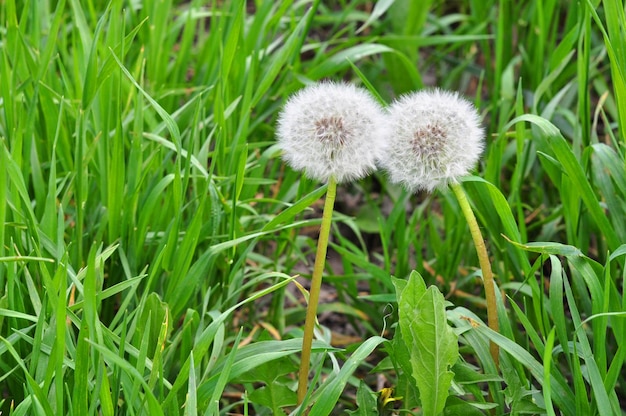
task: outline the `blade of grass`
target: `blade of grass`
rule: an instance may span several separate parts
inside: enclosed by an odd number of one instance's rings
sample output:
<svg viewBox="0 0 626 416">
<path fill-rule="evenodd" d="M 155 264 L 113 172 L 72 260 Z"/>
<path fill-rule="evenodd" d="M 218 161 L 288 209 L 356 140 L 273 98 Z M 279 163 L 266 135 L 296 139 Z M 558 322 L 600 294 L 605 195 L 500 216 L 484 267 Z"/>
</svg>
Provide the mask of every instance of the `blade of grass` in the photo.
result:
<svg viewBox="0 0 626 416">
<path fill-rule="evenodd" d="M 358 366 L 365 360 L 378 345 L 386 340 L 381 337 L 376 336 L 367 339 L 354 351 L 335 376 L 328 379 L 314 394 L 312 399 L 315 403 L 311 409 L 311 414 L 322 416 L 326 416 L 330 414 L 335 407 L 340 396 L 349 380 L 353 375 Z"/>
<path fill-rule="evenodd" d="M 591 389 L 593 393 L 597 410 L 599 414 L 613 414 L 616 409 L 615 406 L 619 409 L 619 404 L 610 399 L 604 387 L 604 384 L 595 360 L 587 335 L 584 331 L 577 306 L 571 290 L 566 282 L 565 291 L 573 323 L 575 328 L 575 334 L 578 342 L 574 343 L 575 348 L 582 350 L 579 353 L 585 362 L 588 374 L 587 375 Z M 617 397 L 612 398 L 617 399 Z"/>
<path fill-rule="evenodd" d="M 545 351 L 543 356 L 544 374 L 543 396 L 546 404 L 546 411 L 548 416 L 556 416 L 556 414 L 553 407 L 552 400 L 551 380 L 550 376 L 552 365 L 552 353 L 554 344 L 555 334 L 555 328 L 549 334 L 546 342 Z"/>
<path fill-rule="evenodd" d="M 566 142 L 557 128 L 550 122 L 536 115 L 528 114 L 516 118 L 509 122 L 508 127 L 523 121 L 530 122 L 539 127 L 548 140 L 548 142 L 557 159 L 561 164 L 564 173 L 568 175 L 586 206 L 601 232 L 606 239 L 609 246 L 613 251 L 620 245 L 620 241 L 608 220 L 589 182 L 583 169 L 573 153 L 571 148 Z"/>
</svg>

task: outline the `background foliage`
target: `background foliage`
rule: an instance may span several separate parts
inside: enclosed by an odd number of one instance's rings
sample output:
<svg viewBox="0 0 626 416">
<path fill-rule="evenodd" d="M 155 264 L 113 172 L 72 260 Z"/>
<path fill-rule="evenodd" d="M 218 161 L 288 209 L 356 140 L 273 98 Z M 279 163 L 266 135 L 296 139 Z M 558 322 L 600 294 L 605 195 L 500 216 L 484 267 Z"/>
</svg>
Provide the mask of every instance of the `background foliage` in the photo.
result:
<svg viewBox="0 0 626 416">
<path fill-rule="evenodd" d="M 405 280 L 413 269 L 448 298 L 448 319 L 459 338 L 460 355 L 445 412 L 513 414 L 623 414 L 626 395 L 623 366 L 626 355 L 625 243 L 626 17 L 620 0 L 556 1 L 314 1 L 40 1 L 4 0 L 0 5 L 0 409 L 7 414 L 277 414 L 295 409 L 294 383 L 305 306 L 300 289 L 310 271 L 323 188 L 283 165 L 273 139 L 276 114 L 287 96 L 310 82 L 327 78 L 365 83 L 387 103 L 404 92 L 431 86 L 460 91 L 476 102 L 487 129 L 487 149 L 477 172 L 463 182 L 483 228 L 502 295 L 500 303 L 501 334 L 491 333 L 481 322 L 486 315 L 475 253 L 461 212 L 450 192 L 414 195 L 388 185 L 382 173 L 340 189 L 326 276 L 329 285 L 313 366 L 317 381 L 309 399 L 318 415 L 352 410 L 358 414 L 420 413 L 420 400 L 396 334 L 398 308 L 392 275 Z M 491 339 L 502 348 L 501 366 L 497 369 L 487 350 Z"/>
</svg>

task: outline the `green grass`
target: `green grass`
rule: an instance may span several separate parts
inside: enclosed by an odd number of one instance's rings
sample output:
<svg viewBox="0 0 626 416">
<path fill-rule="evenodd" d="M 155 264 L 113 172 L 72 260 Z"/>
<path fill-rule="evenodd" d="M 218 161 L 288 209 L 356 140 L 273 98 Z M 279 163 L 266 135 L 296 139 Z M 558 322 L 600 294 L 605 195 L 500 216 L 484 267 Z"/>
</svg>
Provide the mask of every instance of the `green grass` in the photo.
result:
<svg viewBox="0 0 626 416">
<path fill-rule="evenodd" d="M 414 269 L 446 296 L 448 321 L 458 335 L 459 353 L 446 413 L 593 415 L 626 414 L 626 297 L 626 222 L 626 17 L 623 0 L 560 2 L 554 0 L 441 2 L 385 1 L 153 1 L 4 1 L 0 3 L 0 407 L 2 414 L 141 415 L 305 414 L 296 405 L 297 372 L 306 304 L 301 284 L 310 277 L 325 187 L 284 166 L 274 139 L 276 116 L 288 96 L 308 83 L 323 79 L 345 79 L 368 86 L 386 103 L 405 92 L 431 85 L 462 92 L 478 105 L 487 131 L 487 147 L 476 173 L 462 181 L 486 241 L 498 287 L 499 334 L 488 329 L 478 262 L 462 212 L 451 191 L 414 195 L 387 183 L 383 172 L 339 189 L 324 280 L 337 296 L 320 305 L 321 332 L 313 344 L 312 380 L 307 401 L 314 414 L 421 414 L 420 398 L 410 371 L 408 352 L 397 339 L 398 307 L 392 276 L 405 280 Z M 380 381 L 397 400 L 382 406 L 377 392 Z M 488 353 L 490 340 L 501 347 L 499 368 Z M 348 344 L 337 342 L 337 335 L 351 335 Z"/>
</svg>

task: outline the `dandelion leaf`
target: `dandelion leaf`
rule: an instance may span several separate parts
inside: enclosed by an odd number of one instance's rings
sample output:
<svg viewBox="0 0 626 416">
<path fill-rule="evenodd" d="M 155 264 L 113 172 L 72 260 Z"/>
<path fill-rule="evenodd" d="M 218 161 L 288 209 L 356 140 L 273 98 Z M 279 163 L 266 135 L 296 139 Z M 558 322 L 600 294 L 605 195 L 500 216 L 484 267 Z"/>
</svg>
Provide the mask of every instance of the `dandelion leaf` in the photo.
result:
<svg viewBox="0 0 626 416">
<path fill-rule="evenodd" d="M 413 272 L 399 297 L 399 321 L 402 338 L 409 351 L 412 370 L 412 375 L 416 382 L 420 395 L 424 415 L 438 415 L 443 411 L 454 374 L 450 369 L 458 359 L 458 337 L 447 323 L 444 298 L 440 291 L 434 286 L 427 288 L 422 277 L 417 272 Z"/>
</svg>

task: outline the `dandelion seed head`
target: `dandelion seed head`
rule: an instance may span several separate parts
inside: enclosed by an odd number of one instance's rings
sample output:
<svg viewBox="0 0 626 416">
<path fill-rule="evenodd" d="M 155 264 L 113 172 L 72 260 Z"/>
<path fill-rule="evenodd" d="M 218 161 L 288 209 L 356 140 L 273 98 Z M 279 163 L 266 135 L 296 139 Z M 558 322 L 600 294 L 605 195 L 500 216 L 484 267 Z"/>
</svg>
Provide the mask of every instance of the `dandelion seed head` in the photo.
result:
<svg viewBox="0 0 626 416">
<path fill-rule="evenodd" d="M 385 114 L 381 107 L 367 91 L 346 83 L 323 82 L 305 88 L 293 95 L 286 103 L 280 114 L 276 133 L 279 146 L 283 151 L 283 158 L 293 169 L 304 172 L 307 177 L 324 182 L 332 176 L 340 183 L 360 179 L 376 169 L 376 161 L 384 142 L 385 126 Z"/>
<path fill-rule="evenodd" d="M 462 98 L 458 94 L 438 90 L 417 92 L 402 97 L 393 103 L 389 109 L 389 120 L 390 130 L 387 143 L 380 159 L 380 163 L 388 173 L 391 181 L 402 184 L 411 191 L 423 189 L 429 191 L 439 187 L 444 187 L 469 173 L 475 166 L 484 148 L 484 133 L 476 110 L 471 103 Z"/>
</svg>

